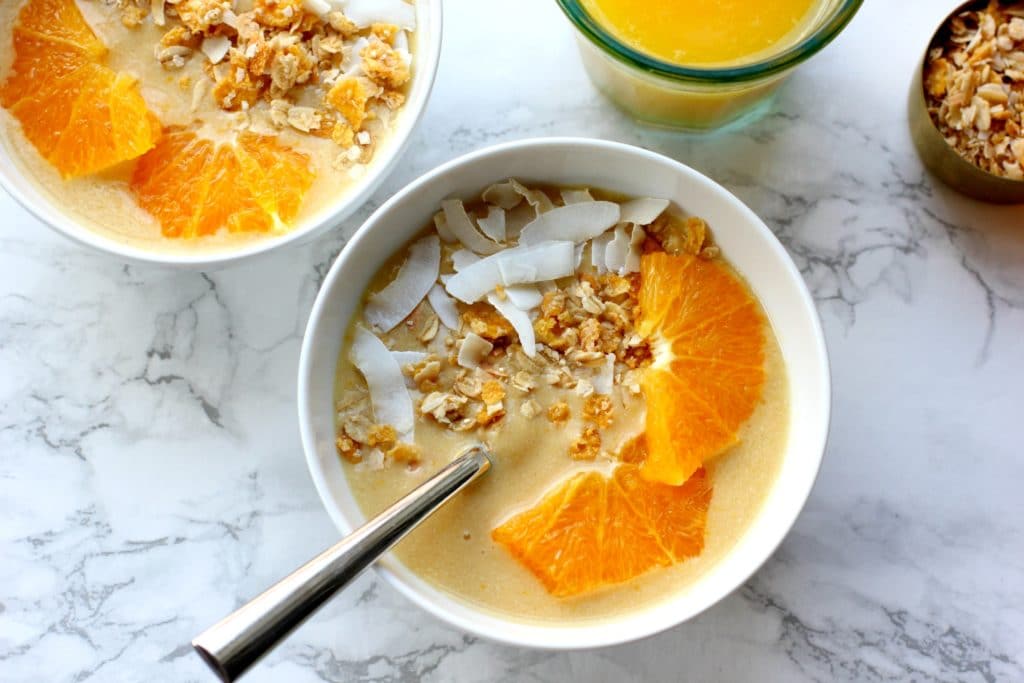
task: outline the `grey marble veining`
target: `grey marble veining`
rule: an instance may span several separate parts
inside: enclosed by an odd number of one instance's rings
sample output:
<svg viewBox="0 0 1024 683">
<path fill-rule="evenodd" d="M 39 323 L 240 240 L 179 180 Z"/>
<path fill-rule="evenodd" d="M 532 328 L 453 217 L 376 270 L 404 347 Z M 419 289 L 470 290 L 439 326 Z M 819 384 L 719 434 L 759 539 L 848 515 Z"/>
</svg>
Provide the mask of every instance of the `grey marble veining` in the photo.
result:
<svg viewBox="0 0 1024 683">
<path fill-rule="evenodd" d="M 905 122 L 905 94 L 916 59 L 948 2 L 868 0 L 850 28 L 788 83 L 768 115 L 748 127 L 708 137 L 637 128 L 596 94 L 580 69 L 570 31 L 551 0 L 528 0 L 514 5 L 448 0 L 442 70 L 428 111 L 396 173 L 357 216 L 320 240 L 242 267 L 201 275 L 128 266 L 85 252 L 47 231 L 6 196 L 0 199 L 0 527 L 0 681 L 211 681 L 186 644 L 191 637 L 336 537 L 306 474 L 296 427 L 294 396 L 299 341 L 317 286 L 344 241 L 380 202 L 423 170 L 482 145 L 529 136 L 571 134 L 623 140 L 669 154 L 724 183 L 766 220 L 795 259 L 815 295 L 834 361 L 834 417 L 828 454 L 808 507 L 778 552 L 743 588 L 689 624 L 639 643 L 597 651 L 562 654 L 519 650 L 476 640 L 434 621 L 370 574 L 363 577 L 252 673 L 250 681 L 639 681 L 643 680 L 1024 681 L 1024 524 L 1021 513 L 1024 370 L 1024 208 L 984 206 L 953 194 L 926 176 L 911 148 Z"/>
</svg>

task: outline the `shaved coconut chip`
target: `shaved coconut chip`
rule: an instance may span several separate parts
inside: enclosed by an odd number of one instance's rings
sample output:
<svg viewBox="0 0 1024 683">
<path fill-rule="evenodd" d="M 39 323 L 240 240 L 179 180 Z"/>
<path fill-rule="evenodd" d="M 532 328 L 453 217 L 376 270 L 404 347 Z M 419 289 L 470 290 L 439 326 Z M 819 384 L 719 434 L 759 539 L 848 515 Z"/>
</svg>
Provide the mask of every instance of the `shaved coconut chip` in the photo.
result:
<svg viewBox="0 0 1024 683">
<path fill-rule="evenodd" d="M 382 341 L 371 332 L 362 326 L 357 326 L 349 353 L 350 360 L 363 376 L 368 386 L 374 419 L 378 424 L 391 425 L 404 441 L 409 438 L 413 430 L 414 420 L 413 403 L 405 384 L 405 380 L 398 362 Z"/>
<path fill-rule="evenodd" d="M 201 45 L 201 51 L 207 56 L 211 63 L 216 64 L 223 60 L 231 46 L 231 42 L 227 37 L 221 36 L 209 36 L 204 39 Z"/>
<path fill-rule="evenodd" d="M 399 51 L 410 52 L 410 47 L 407 31 L 398 31 L 395 36 L 393 47 Z"/>
<path fill-rule="evenodd" d="M 509 182 L 514 190 L 519 194 L 534 208 L 538 215 L 553 209 L 554 205 L 550 198 L 543 192 L 539 190 L 532 190 L 528 188 L 515 179 L 510 179 Z"/>
<path fill-rule="evenodd" d="M 416 26 L 415 7 L 401 0 L 347 0 L 344 4 L 344 15 L 361 28 L 365 28 L 375 23 L 394 24 L 405 30 L 414 30 Z"/>
<path fill-rule="evenodd" d="M 509 241 L 517 240 L 523 228 L 530 223 L 536 218 L 536 213 L 532 207 L 524 202 L 518 206 L 506 212 L 506 240 Z"/>
<path fill-rule="evenodd" d="M 434 215 L 433 220 L 437 233 L 442 240 L 447 243 L 454 243 L 458 241 L 455 236 L 448 227 L 447 220 L 443 212 L 439 212 Z"/>
<path fill-rule="evenodd" d="M 574 244 L 566 241 L 550 241 L 524 247 L 507 250 L 497 262 L 502 284 L 507 286 L 553 280 L 575 274 L 575 261 Z"/>
<path fill-rule="evenodd" d="M 436 236 L 431 235 L 417 241 L 410 247 L 408 257 L 401 267 L 394 280 L 383 289 L 370 296 L 364 310 L 364 316 L 371 325 L 384 332 L 389 331 L 411 314 L 427 294 L 438 278 L 440 262 L 440 242 Z"/>
<path fill-rule="evenodd" d="M 597 394 L 612 394 L 614 383 L 614 375 L 616 356 L 610 353 L 605 355 L 605 361 L 602 365 L 599 371 L 592 379 L 592 384 Z"/>
<path fill-rule="evenodd" d="M 224 24 L 234 29 L 238 30 L 240 23 L 238 16 L 232 9 L 225 9 L 222 16 L 222 20 Z M 163 26 L 164 24 L 164 16 L 163 9 L 161 9 L 160 22 L 156 25 Z M 154 0 L 154 2 L 158 2 L 163 6 L 164 0 Z"/>
<path fill-rule="evenodd" d="M 571 275 L 575 272 L 573 244 L 569 242 L 547 242 L 535 245 L 509 249 L 481 260 L 461 270 L 445 284 L 450 295 L 466 303 L 475 303 L 499 285 L 507 286 L 552 280 Z"/>
<path fill-rule="evenodd" d="M 158 26 L 164 26 L 166 23 L 164 3 L 164 0 L 151 0 L 150 7 L 151 14 L 153 18 L 153 23 Z M 224 15 L 229 13 L 233 15 L 234 13 L 229 10 Z M 225 24 L 227 19 L 225 15 Z"/>
<path fill-rule="evenodd" d="M 619 273 L 624 267 L 627 254 L 629 250 L 629 236 L 626 231 L 624 223 L 615 227 L 614 238 L 607 245 L 605 256 L 605 263 L 608 270 L 615 273 Z"/>
<path fill-rule="evenodd" d="M 542 301 L 543 297 L 537 287 L 533 285 L 515 285 L 506 287 L 504 290 L 509 301 L 520 310 L 527 311 L 531 310 L 539 306 Z"/>
<path fill-rule="evenodd" d="M 524 352 L 528 357 L 533 358 L 536 354 L 536 345 L 535 334 L 532 322 L 528 314 L 516 306 L 508 299 L 502 300 L 495 292 L 487 295 L 488 302 L 512 325 L 518 336 Z"/>
<path fill-rule="evenodd" d="M 625 259 L 624 266 L 626 273 L 633 273 L 640 272 L 640 260 L 642 253 L 642 246 L 646 238 L 646 232 L 637 224 L 633 229 L 630 240 L 629 249 Z"/>
<path fill-rule="evenodd" d="M 447 286 L 448 283 L 455 274 L 443 274 L 438 276 L 438 280 L 441 284 Z"/>
<path fill-rule="evenodd" d="M 498 207 L 489 207 L 487 216 L 476 220 L 481 231 L 489 238 L 497 242 L 504 242 L 506 239 L 506 214 L 504 210 Z"/>
<path fill-rule="evenodd" d="M 501 246 L 486 238 L 479 232 L 466 211 L 462 201 L 452 199 L 443 201 L 441 205 L 446 219 L 448 228 L 461 244 L 476 253 L 487 255 L 494 254 L 500 250 Z"/>
<path fill-rule="evenodd" d="M 565 205 L 593 201 L 595 201 L 588 189 L 577 190 L 567 189 L 563 189 L 560 193 Z"/>
<path fill-rule="evenodd" d="M 578 270 L 582 264 L 583 257 L 584 251 L 586 244 L 582 243 L 576 245 L 574 249 L 575 267 Z"/>
<path fill-rule="evenodd" d="M 429 292 L 427 296 L 431 306 L 443 325 L 450 330 L 457 331 L 460 327 L 460 317 L 454 300 L 447 294 L 442 286 L 435 284 Z"/>
<path fill-rule="evenodd" d="M 350 76 L 359 76 L 362 72 L 362 52 L 365 47 L 369 45 L 369 40 L 365 37 L 361 36 L 356 40 L 351 49 L 345 52 L 347 63 L 344 70 L 345 75 Z"/>
<path fill-rule="evenodd" d="M 668 206 L 670 202 L 664 199 L 646 198 L 640 198 L 628 201 L 621 204 L 621 222 L 632 223 L 639 225 L 648 225 L 660 216 Z"/>
<path fill-rule="evenodd" d="M 391 351 L 392 355 L 398 363 L 401 369 L 405 367 L 403 366 L 419 363 L 426 359 L 429 354 L 425 352 L 415 351 Z"/>
<path fill-rule="evenodd" d="M 607 272 L 606 259 L 606 250 L 609 243 L 614 236 L 614 232 L 605 232 L 592 240 L 591 245 L 591 263 L 600 275 Z"/>
<path fill-rule="evenodd" d="M 558 286 L 554 282 L 550 281 L 543 281 L 536 284 L 536 286 L 543 296 L 546 293 L 554 291 L 558 291 Z"/>
<path fill-rule="evenodd" d="M 303 7 L 306 11 L 316 15 L 322 19 L 326 19 L 328 14 L 332 9 L 330 4 L 324 0 L 302 0 Z"/>
<path fill-rule="evenodd" d="M 493 349 L 493 344 L 474 333 L 470 332 L 463 340 L 459 350 L 457 362 L 462 367 L 469 369 L 477 368 L 480 364 Z"/>
<path fill-rule="evenodd" d="M 506 182 L 490 185 L 482 194 L 483 200 L 489 204 L 496 206 L 502 209 L 512 209 L 522 202 L 523 196 L 515 190 L 511 182 Z"/>
<path fill-rule="evenodd" d="M 620 210 L 618 205 L 612 202 L 594 201 L 572 204 L 553 209 L 541 215 L 522 230 L 519 240 L 521 244 L 529 245 L 552 240 L 570 240 L 577 243 L 596 237 L 619 222 Z"/>
<path fill-rule="evenodd" d="M 481 260 L 481 258 L 467 249 L 461 249 L 451 253 L 451 259 L 453 267 L 457 272 Z"/>
</svg>

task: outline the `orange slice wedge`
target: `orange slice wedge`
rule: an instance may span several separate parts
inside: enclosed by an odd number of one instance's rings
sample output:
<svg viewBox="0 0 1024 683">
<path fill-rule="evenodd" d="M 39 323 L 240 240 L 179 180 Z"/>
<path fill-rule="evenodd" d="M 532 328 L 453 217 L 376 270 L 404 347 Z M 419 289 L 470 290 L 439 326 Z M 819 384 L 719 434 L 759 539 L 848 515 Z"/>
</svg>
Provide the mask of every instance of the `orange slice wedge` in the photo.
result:
<svg viewBox="0 0 1024 683">
<path fill-rule="evenodd" d="M 610 478 L 597 471 L 580 472 L 556 487 L 532 508 L 513 517 L 492 531 L 492 537 L 532 572 L 552 595 L 559 597 L 575 596 L 634 578 L 654 568 L 668 566 L 699 554 L 703 548 L 707 512 L 712 494 L 711 481 L 703 469 L 699 470 L 682 486 L 671 486 L 650 482 L 641 477 L 637 464 L 627 463 L 618 466 Z"/>
<path fill-rule="evenodd" d="M 216 145 L 186 129 L 168 129 L 154 148 L 138 161 L 130 186 L 140 206 L 150 212 L 160 222 L 163 234 L 168 237 L 192 238 L 213 234 L 222 228 L 235 232 L 267 232 L 294 219 L 313 179 L 307 155 L 280 145 L 273 138 L 249 133 L 239 135 L 236 143 Z"/>
<path fill-rule="evenodd" d="M 641 383 L 647 406 L 645 434 L 649 453 L 641 468 L 644 478 L 674 486 L 686 482 L 703 463 L 738 442 L 738 428 L 749 418 L 760 400 L 764 379 L 764 319 L 759 306 L 744 284 L 722 263 L 684 254 L 648 253 L 641 258 L 640 314 L 637 331 L 651 341 L 655 360 L 645 373 Z"/>
<path fill-rule="evenodd" d="M 119 74 L 100 64 L 107 51 L 85 21 L 73 0 L 31 0 L 21 11 L 12 35 L 15 56 L 10 75 L 0 88 L 0 101 L 20 122 L 27 138 L 64 177 L 75 177 L 94 173 L 139 156 L 153 147 L 160 132 L 159 124 L 149 111 L 132 78 L 124 74 Z"/>
</svg>

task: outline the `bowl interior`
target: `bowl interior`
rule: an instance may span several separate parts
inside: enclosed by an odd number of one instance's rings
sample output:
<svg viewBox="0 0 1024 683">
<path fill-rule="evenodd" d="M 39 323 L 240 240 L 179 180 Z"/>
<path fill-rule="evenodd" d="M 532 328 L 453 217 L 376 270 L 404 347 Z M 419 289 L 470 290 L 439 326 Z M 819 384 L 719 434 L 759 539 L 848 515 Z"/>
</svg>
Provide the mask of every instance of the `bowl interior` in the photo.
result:
<svg viewBox="0 0 1024 683">
<path fill-rule="evenodd" d="M 439 60 L 442 31 L 441 0 L 418 0 L 417 5 L 417 26 L 413 65 L 414 77 L 406 103 L 398 117 L 392 134 L 383 140 L 365 174 L 347 187 L 337 198 L 281 236 L 259 240 L 236 247 L 198 252 L 163 252 L 126 245 L 90 229 L 57 203 L 22 171 L 23 165 L 6 141 L 0 141 L 0 183 L 15 199 L 44 223 L 83 245 L 132 261 L 193 268 L 217 267 L 270 251 L 281 246 L 307 240 L 344 220 L 365 202 L 387 176 L 406 147 L 412 132 L 426 106 L 435 78 Z"/>
<path fill-rule="evenodd" d="M 654 633 L 693 617 L 738 587 L 766 560 L 791 527 L 811 490 L 824 450 L 829 421 L 830 391 L 826 349 L 813 302 L 794 264 L 762 221 L 725 189 L 678 162 L 641 149 L 610 142 L 576 139 L 541 139 L 506 144 L 462 157 L 420 178 L 381 207 L 356 234 L 331 269 L 314 307 L 303 346 L 299 375 L 300 428 L 311 474 L 326 507 L 341 532 L 348 532 L 365 520 L 350 491 L 334 446 L 333 381 L 343 332 L 374 272 L 402 245 L 428 222 L 442 199 L 450 197 L 474 198 L 488 184 L 509 177 L 555 184 L 583 184 L 633 195 L 669 198 L 685 211 L 707 219 L 727 259 L 746 277 L 770 317 L 785 359 L 790 387 L 789 438 L 782 469 L 758 517 L 734 548 L 717 566 L 691 587 L 653 607 L 609 620 L 567 626 L 523 621 L 481 611 L 427 584 L 390 556 L 377 565 L 384 576 L 411 600 L 460 628 L 494 640 L 542 648 L 580 648 L 619 643 Z"/>
</svg>

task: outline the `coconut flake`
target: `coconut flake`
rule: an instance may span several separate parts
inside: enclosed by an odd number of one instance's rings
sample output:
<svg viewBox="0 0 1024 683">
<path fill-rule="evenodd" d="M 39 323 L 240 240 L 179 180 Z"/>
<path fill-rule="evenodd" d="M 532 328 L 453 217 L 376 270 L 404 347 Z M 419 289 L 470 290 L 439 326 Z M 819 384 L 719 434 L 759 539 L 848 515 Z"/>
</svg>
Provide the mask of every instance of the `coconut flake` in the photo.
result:
<svg viewBox="0 0 1024 683">
<path fill-rule="evenodd" d="M 466 303 L 475 303 L 499 285 L 508 286 L 540 282 L 568 276 L 574 274 L 574 245 L 570 242 L 545 242 L 535 245 L 505 250 L 497 254 L 482 259 L 458 272 L 445 284 L 449 294 Z"/>
<path fill-rule="evenodd" d="M 409 439 L 413 430 L 414 422 L 413 402 L 405 384 L 405 380 L 398 362 L 382 341 L 371 332 L 362 326 L 357 326 L 349 353 L 350 360 L 363 376 L 368 386 L 374 419 L 377 423 L 393 427 L 403 440 Z"/>
<path fill-rule="evenodd" d="M 410 45 L 407 31 L 398 31 L 395 36 L 393 47 L 400 52 L 410 52 Z"/>
<path fill-rule="evenodd" d="M 506 242 L 506 215 L 505 210 L 499 207 L 491 206 L 488 211 L 488 213 L 485 217 L 477 219 L 477 223 L 481 231 L 485 235 L 496 242 Z"/>
<path fill-rule="evenodd" d="M 216 35 L 206 37 L 201 44 L 201 51 L 205 54 L 212 64 L 217 64 L 221 62 L 231 47 L 231 42 L 227 37 Z"/>
<path fill-rule="evenodd" d="M 600 275 L 607 272 L 606 259 L 606 254 L 607 246 L 614 236 L 614 232 L 605 232 L 592 240 L 591 245 L 591 263 Z"/>
<path fill-rule="evenodd" d="M 553 280 L 575 274 L 575 256 L 573 243 L 566 241 L 550 241 L 528 246 L 521 246 L 514 249 L 507 250 L 497 262 L 502 284 L 506 286 Z"/>
<path fill-rule="evenodd" d="M 629 248 L 624 263 L 625 272 L 630 273 L 635 273 L 640 271 L 640 263 L 642 252 L 642 246 L 646 238 L 646 234 L 642 227 L 635 225 L 630 238 Z"/>
<path fill-rule="evenodd" d="M 533 285 L 515 285 L 506 287 L 505 286 L 504 291 L 508 300 L 516 307 L 524 311 L 528 311 L 538 307 L 542 301 L 543 297 L 538 288 Z"/>
<path fill-rule="evenodd" d="M 361 35 L 355 42 L 350 49 L 346 49 L 345 54 L 346 62 L 344 68 L 344 75 L 354 77 L 362 75 L 362 53 L 365 47 L 369 46 L 369 40 L 365 37 Z"/>
<path fill-rule="evenodd" d="M 461 200 L 450 199 L 442 201 L 441 205 L 446 219 L 448 228 L 461 244 L 476 253 L 487 255 L 494 254 L 500 250 L 501 246 L 483 236 L 478 230 L 467 213 Z"/>
<path fill-rule="evenodd" d="M 569 240 L 578 243 L 594 238 L 619 222 L 620 212 L 619 205 L 612 202 L 594 201 L 582 203 L 571 204 L 553 209 L 539 216 L 521 231 L 519 243 L 528 245 L 550 240 Z"/>
<path fill-rule="evenodd" d="M 489 204 L 505 210 L 512 209 L 522 202 L 523 196 L 517 191 L 510 181 L 491 185 L 482 194 L 483 200 Z"/>
<path fill-rule="evenodd" d="M 434 215 L 433 220 L 436 230 L 441 240 L 447 243 L 454 243 L 458 241 L 455 236 L 448 227 L 447 220 L 443 212 L 439 212 Z"/>
<path fill-rule="evenodd" d="M 346 16 L 360 28 L 365 28 L 375 23 L 394 24 L 405 30 L 414 30 L 416 26 L 415 7 L 401 0 L 345 0 L 343 9 Z"/>
<path fill-rule="evenodd" d="M 370 296 L 364 310 L 364 316 L 371 325 L 384 332 L 391 330 L 409 315 L 423 300 L 438 278 L 440 261 L 440 243 L 436 236 L 430 235 L 419 240 L 410 247 L 408 256 L 393 281 L 383 289 Z"/>
<path fill-rule="evenodd" d="M 459 366 L 469 369 L 476 369 L 484 359 L 493 349 L 493 344 L 474 333 L 470 332 L 463 340 L 460 346 L 457 361 Z"/>
<path fill-rule="evenodd" d="M 605 254 L 605 264 L 608 270 L 615 273 L 619 273 L 624 267 L 627 254 L 629 250 L 629 235 L 627 234 L 625 224 L 620 224 L 616 226 L 614 233 L 614 238 L 608 243 Z"/>
<path fill-rule="evenodd" d="M 666 210 L 670 202 L 664 199 L 648 198 L 640 198 L 621 203 L 621 214 L 620 221 L 640 225 L 648 225 L 658 218 Z"/>
<path fill-rule="evenodd" d="M 594 199 L 588 189 L 575 190 L 571 189 L 563 189 L 560 193 L 565 205 L 594 201 Z"/>
<path fill-rule="evenodd" d="M 548 196 L 543 192 L 539 190 L 533 190 L 527 187 L 515 179 L 510 179 L 509 182 L 514 190 L 524 198 L 535 211 L 539 215 L 553 209 L 554 205 Z"/>
<path fill-rule="evenodd" d="M 431 306 L 443 325 L 453 331 L 457 331 L 460 326 L 460 317 L 454 300 L 449 296 L 441 285 L 435 284 L 428 293 L 427 297 Z"/>
<path fill-rule="evenodd" d="M 574 259 L 575 267 L 577 270 L 581 267 L 586 243 L 582 243 L 578 244 L 574 247 Z"/>
<path fill-rule="evenodd" d="M 454 269 L 457 272 L 481 260 L 480 257 L 467 249 L 460 249 L 452 253 L 450 258 Z"/>
<path fill-rule="evenodd" d="M 429 354 L 425 352 L 415 351 L 391 351 L 391 354 L 398 363 L 401 369 L 408 365 L 413 365 L 421 362 L 426 359 Z"/>
<path fill-rule="evenodd" d="M 593 378 L 592 382 L 595 392 L 599 394 L 612 394 L 614 383 L 614 375 L 616 356 L 610 353 L 605 355 L 605 361 L 602 365 L 599 371 Z"/>
<path fill-rule="evenodd" d="M 333 7 L 325 0 L 302 0 L 303 8 L 308 12 L 314 14 L 324 20 L 326 20 L 327 16 Z"/>
<path fill-rule="evenodd" d="M 157 26 L 165 26 L 166 22 L 164 0 L 151 0 L 150 5 L 150 9 L 153 19 L 153 23 Z"/>
<path fill-rule="evenodd" d="M 495 293 L 490 293 L 487 297 L 488 302 L 512 325 L 516 332 L 524 352 L 527 356 L 533 358 L 536 354 L 536 347 L 535 334 L 532 322 L 528 314 L 523 310 L 519 308 L 509 299 L 502 299 Z"/>
</svg>

